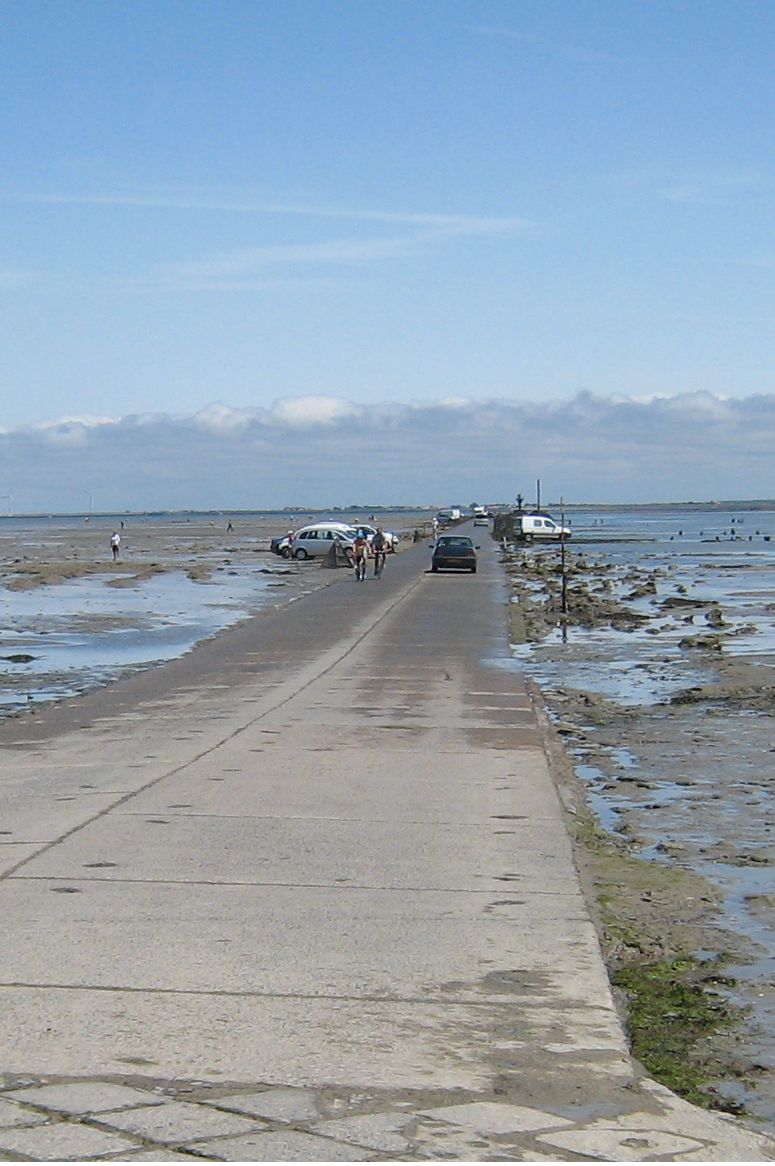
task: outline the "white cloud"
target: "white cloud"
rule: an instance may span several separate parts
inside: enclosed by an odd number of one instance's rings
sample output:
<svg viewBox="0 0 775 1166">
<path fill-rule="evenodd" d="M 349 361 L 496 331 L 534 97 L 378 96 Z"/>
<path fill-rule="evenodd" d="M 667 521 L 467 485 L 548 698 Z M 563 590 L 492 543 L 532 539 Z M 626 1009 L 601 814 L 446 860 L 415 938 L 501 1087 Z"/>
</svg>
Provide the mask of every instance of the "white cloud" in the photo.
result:
<svg viewBox="0 0 775 1166">
<path fill-rule="evenodd" d="M 255 420 L 258 414 L 256 410 L 243 408 L 239 409 L 215 402 L 193 415 L 192 419 L 195 424 L 213 432 L 226 434 L 245 429 Z"/>
<path fill-rule="evenodd" d="M 116 424 L 119 420 L 116 416 L 87 414 L 64 415 L 54 419 L 31 423 L 29 428 L 43 431 L 60 427 L 73 426 L 80 426 L 86 429 L 94 428 L 99 426 Z"/>
<path fill-rule="evenodd" d="M 416 237 L 402 237 L 367 239 L 345 239 L 297 244 L 281 244 L 245 247 L 214 254 L 208 258 L 169 266 L 167 272 L 184 280 L 192 278 L 196 280 L 241 277 L 256 275 L 287 266 L 325 265 L 330 266 L 360 264 L 382 260 L 406 253 L 415 245 Z"/>
<path fill-rule="evenodd" d="M 60 417 L 54 420 L 33 423 L 29 426 L 30 430 L 40 435 L 43 441 L 52 445 L 85 446 L 88 442 L 90 431 L 102 426 L 111 426 L 116 424 L 116 419 L 108 416 L 82 415 Z"/>
<path fill-rule="evenodd" d="M 245 239 L 244 244 L 176 261 L 165 261 L 161 249 L 146 271 L 108 277 L 82 276 L 82 281 L 131 287 L 149 283 L 190 291 L 258 291 L 330 280 L 340 275 L 343 268 L 361 267 L 412 256 L 427 248 L 465 239 L 504 238 L 535 233 L 538 223 L 520 216 L 438 211 L 393 210 L 264 201 L 241 195 L 231 197 L 215 191 L 202 193 L 195 191 L 142 191 L 87 194 L 50 193 L 46 194 L 0 192 L 0 202 L 25 205 L 123 208 L 133 221 L 147 210 L 185 211 L 242 216 Z M 0 289 L 17 287 L 34 280 L 51 279 L 53 274 L 0 268 Z M 285 224 L 289 236 L 283 240 L 276 219 L 309 220 L 303 224 L 303 241 L 299 241 L 297 223 Z M 327 238 L 329 221 L 350 224 L 343 237 Z M 308 238 L 312 222 L 322 237 Z"/>
<path fill-rule="evenodd" d="M 244 195 L 231 196 L 215 193 L 160 191 L 156 192 L 103 194 L 32 193 L 15 195 L 7 191 L 0 195 L 0 201 L 8 203 L 77 206 L 103 206 L 148 209 L 211 211 L 218 214 L 229 213 L 340 220 L 431 227 L 448 232 L 469 234 L 500 233 L 529 229 L 536 225 L 534 220 L 516 216 L 497 216 L 426 211 L 403 211 L 349 207 L 341 207 L 254 199 Z"/>
<path fill-rule="evenodd" d="M 120 418 L 72 416 L 0 433 L 0 452 L 17 511 L 82 510 L 86 491 L 93 492 L 95 510 L 348 505 L 355 501 L 411 504 L 472 497 L 509 501 L 519 491 L 530 496 L 536 477 L 544 482 L 547 497 L 563 497 L 568 501 L 649 501 L 772 496 L 772 450 L 775 445 L 775 393 L 736 399 L 698 393 L 642 399 L 581 393 L 571 399 L 537 402 L 500 399 L 473 401 L 453 397 L 439 401 L 363 405 L 335 395 L 281 397 L 267 408 L 236 408 L 217 402 L 189 416 L 143 414 Z"/>
<path fill-rule="evenodd" d="M 323 426 L 328 427 L 341 420 L 360 416 L 365 411 L 345 399 L 325 396 L 308 395 L 294 398 L 285 398 L 275 401 L 270 411 L 271 418 L 274 422 L 293 427 L 306 427 Z"/>
</svg>

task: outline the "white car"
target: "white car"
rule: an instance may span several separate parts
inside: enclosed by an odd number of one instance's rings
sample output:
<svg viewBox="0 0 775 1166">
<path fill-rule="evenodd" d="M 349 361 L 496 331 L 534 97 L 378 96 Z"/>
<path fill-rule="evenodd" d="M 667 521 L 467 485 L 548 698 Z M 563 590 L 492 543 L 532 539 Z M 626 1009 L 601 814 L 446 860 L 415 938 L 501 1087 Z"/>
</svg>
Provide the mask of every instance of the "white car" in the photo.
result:
<svg viewBox="0 0 775 1166">
<path fill-rule="evenodd" d="M 357 535 L 355 528 L 343 523 L 332 522 L 309 525 L 295 532 L 292 539 L 288 536 L 279 543 L 278 549 L 280 554 L 286 558 L 292 557 L 298 560 L 322 556 L 328 553 L 334 541 L 339 541 L 345 548 L 352 547 Z"/>
</svg>

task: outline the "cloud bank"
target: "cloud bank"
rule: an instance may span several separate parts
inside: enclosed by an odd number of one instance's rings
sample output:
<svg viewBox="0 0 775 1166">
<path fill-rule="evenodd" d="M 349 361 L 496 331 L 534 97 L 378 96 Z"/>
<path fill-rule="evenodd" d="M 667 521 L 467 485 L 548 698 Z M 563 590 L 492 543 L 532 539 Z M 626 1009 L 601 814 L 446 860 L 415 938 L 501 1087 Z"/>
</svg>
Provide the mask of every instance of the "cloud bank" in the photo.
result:
<svg viewBox="0 0 775 1166">
<path fill-rule="evenodd" d="M 706 392 L 644 399 L 579 394 L 573 398 L 540 403 L 494 399 L 475 402 L 457 398 L 435 402 L 365 405 L 330 395 L 280 398 L 267 408 L 236 408 L 217 402 L 191 415 L 69 416 L 24 427 L 0 429 L 0 513 L 103 511 L 347 506 L 353 504 L 441 505 L 459 501 L 511 502 L 518 491 L 531 498 L 536 477 L 541 479 L 543 498 L 573 502 L 629 502 L 764 498 L 774 496 L 775 394 L 726 399 Z"/>
</svg>

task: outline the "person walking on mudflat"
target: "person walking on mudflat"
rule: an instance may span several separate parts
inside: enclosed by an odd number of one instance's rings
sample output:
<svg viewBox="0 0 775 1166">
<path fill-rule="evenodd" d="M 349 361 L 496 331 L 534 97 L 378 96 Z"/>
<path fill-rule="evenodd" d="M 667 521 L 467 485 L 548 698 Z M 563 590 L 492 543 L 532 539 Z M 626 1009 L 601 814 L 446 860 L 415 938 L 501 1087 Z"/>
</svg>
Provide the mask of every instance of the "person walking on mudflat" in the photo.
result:
<svg viewBox="0 0 775 1166">
<path fill-rule="evenodd" d="M 110 544 L 112 552 L 113 561 L 117 561 L 119 558 L 119 553 L 121 541 L 121 536 L 115 529 L 111 535 Z"/>
</svg>

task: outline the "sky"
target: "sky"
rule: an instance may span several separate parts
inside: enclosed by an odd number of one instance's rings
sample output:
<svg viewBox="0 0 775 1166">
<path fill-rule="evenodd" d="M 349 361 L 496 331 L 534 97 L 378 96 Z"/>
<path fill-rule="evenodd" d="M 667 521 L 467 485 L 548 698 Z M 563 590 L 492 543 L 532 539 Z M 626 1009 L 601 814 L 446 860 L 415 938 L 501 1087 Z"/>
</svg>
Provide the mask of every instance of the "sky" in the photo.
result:
<svg viewBox="0 0 775 1166">
<path fill-rule="evenodd" d="M 551 495 L 581 502 L 771 497 L 775 407 L 773 280 L 775 273 L 775 2 L 756 0 L 281 0 L 0 0 L 0 511 L 83 510 L 87 498 L 104 510 L 374 503 L 441 504 L 460 498 L 509 501 L 540 475 Z"/>
</svg>

